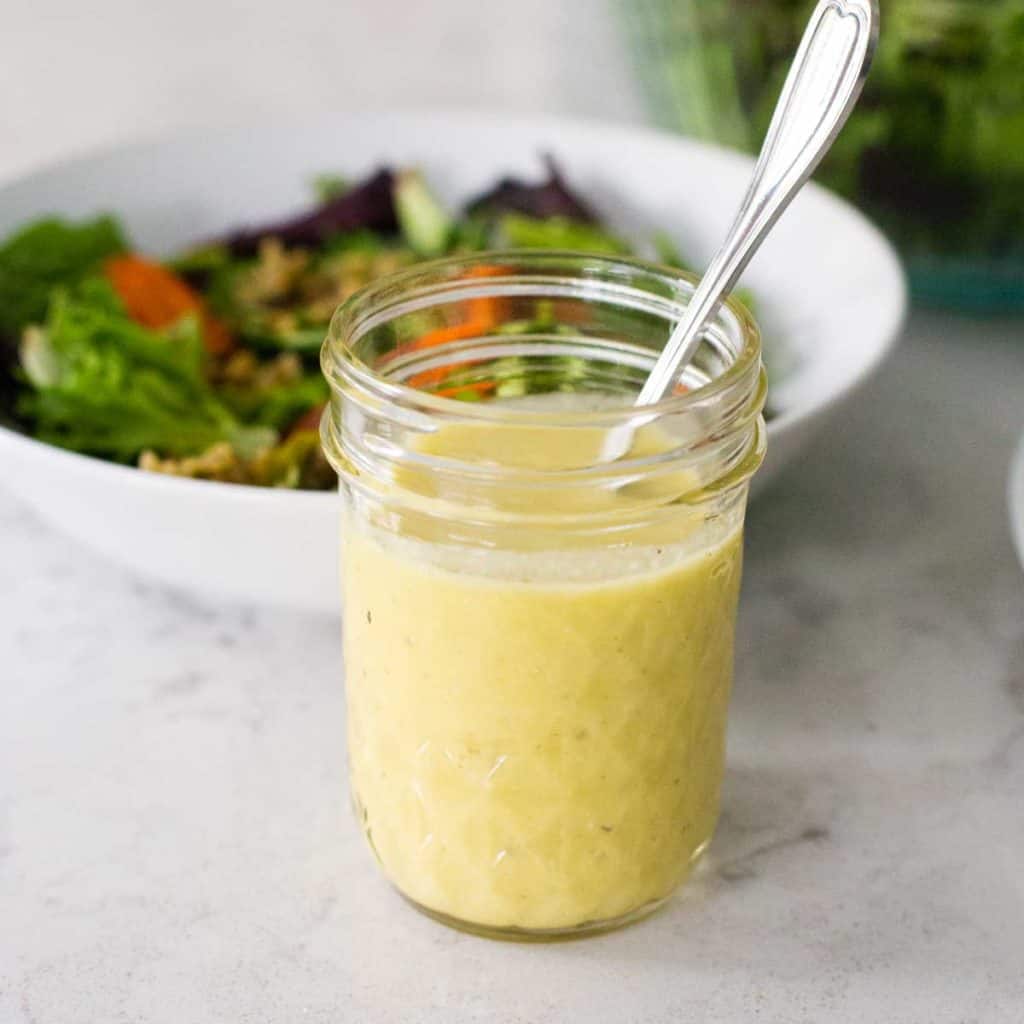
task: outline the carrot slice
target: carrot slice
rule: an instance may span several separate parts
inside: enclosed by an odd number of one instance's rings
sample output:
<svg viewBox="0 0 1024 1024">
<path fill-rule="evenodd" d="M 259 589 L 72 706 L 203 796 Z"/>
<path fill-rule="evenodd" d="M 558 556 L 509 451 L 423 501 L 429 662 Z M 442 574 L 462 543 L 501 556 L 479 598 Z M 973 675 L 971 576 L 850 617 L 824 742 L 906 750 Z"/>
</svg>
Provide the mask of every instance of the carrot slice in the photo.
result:
<svg viewBox="0 0 1024 1024">
<path fill-rule="evenodd" d="M 202 297 L 177 275 L 163 266 L 135 254 L 112 257 L 104 264 L 104 272 L 132 319 L 146 327 L 161 328 L 170 326 L 192 312 L 199 317 L 204 348 L 212 354 L 222 354 L 234 348 L 232 337 L 226 327 L 211 313 Z"/>
<path fill-rule="evenodd" d="M 497 388 L 494 381 L 480 381 L 475 383 L 439 388 L 432 393 L 440 397 L 458 398 L 469 393 L 475 394 L 482 397 L 490 394 Z"/>
<path fill-rule="evenodd" d="M 462 322 L 435 329 L 422 334 L 412 342 L 397 349 L 393 354 L 434 347 L 483 334 L 497 325 L 503 311 L 502 302 L 490 295 L 466 300 L 460 310 L 464 315 Z M 409 386 L 421 389 L 440 383 L 467 364 L 422 371 L 408 379 Z M 437 395 L 447 396 L 470 389 L 484 395 L 493 389 L 494 384 L 486 382 L 480 384 L 436 390 Z M 469 278 L 494 276 L 503 273 L 504 268 L 496 265 L 482 265 L 470 269 L 465 276 Z"/>
</svg>

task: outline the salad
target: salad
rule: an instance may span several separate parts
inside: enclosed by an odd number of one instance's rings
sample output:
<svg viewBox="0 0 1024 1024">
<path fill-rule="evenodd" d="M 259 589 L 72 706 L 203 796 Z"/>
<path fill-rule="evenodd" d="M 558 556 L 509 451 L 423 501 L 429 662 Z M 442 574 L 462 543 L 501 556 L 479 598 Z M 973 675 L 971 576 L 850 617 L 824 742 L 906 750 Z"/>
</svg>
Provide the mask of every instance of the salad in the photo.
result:
<svg viewBox="0 0 1024 1024">
<path fill-rule="evenodd" d="M 28 224 L 0 245 L 0 407 L 4 419 L 38 439 L 74 451 L 174 476 L 283 488 L 329 489 L 336 480 L 319 447 L 318 425 L 328 391 L 316 361 L 334 309 L 368 282 L 418 261 L 454 253 L 509 247 L 540 247 L 626 253 L 632 248 L 604 226 L 594 210 L 569 188 L 555 163 L 548 159 L 546 179 L 532 184 L 507 177 L 456 213 L 443 207 L 417 170 L 382 168 L 360 182 L 319 178 L 317 205 L 299 217 L 249 227 L 196 244 L 168 261 L 140 255 L 116 217 L 106 215 L 75 223 L 52 216 Z M 661 261 L 682 267 L 680 255 L 660 236 L 653 244 Z M 558 385 L 538 380 L 538 390 Z"/>
</svg>

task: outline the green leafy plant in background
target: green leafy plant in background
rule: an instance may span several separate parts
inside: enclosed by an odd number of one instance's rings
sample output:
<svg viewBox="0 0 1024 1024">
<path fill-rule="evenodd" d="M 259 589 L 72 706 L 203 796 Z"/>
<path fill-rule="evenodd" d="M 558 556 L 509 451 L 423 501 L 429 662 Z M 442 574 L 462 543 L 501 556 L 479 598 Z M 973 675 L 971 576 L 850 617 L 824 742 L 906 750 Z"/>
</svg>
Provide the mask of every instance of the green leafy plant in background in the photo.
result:
<svg viewBox="0 0 1024 1024">
<path fill-rule="evenodd" d="M 819 181 L 856 200 L 891 233 L 915 265 L 926 269 L 937 260 L 983 265 L 1024 301 L 1024 0 L 888 0 L 882 3 L 881 44 L 861 100 L 819 172 Z M 668 126 L 751 151 L 758 149 L 814 2 L 808 0 L 617 0 L 657 119 Z"/>
</svg>

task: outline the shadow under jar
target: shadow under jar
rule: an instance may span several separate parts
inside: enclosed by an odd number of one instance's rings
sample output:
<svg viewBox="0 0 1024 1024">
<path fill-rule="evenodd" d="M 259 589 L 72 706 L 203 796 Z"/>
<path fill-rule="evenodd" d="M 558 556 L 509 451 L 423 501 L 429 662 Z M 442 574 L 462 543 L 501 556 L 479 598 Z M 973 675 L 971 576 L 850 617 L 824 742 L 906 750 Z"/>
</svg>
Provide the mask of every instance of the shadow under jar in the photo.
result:
<svg viewBox="0 0 1024 1024">
<path fill-rule="evenodd" d="M 322 427 L 325 450 L 340 475 L 345 658 L 351 786 L 358 820 L 385 874 L 412 903 L 449 924 L 499 937 L 549 937 L 600 930 L 632 920 L 661 904 L 685 878 L 712 835 L 718 812 L 748 480 L 763 460 L 763 384 L 758 331 L 741 306 L 725 305 L 672 398 L 639 410 L 630 404 L 692 292 L 692 281 L 669 270 L 623 259 L 563 253 L 512 252 L 427 264 L 369 287 L 338 310 L 322 355 L 333 397 Z M 603 441 L 632 431 L 632 449 L 616 462 L 601 461 Z"/>
</svg>

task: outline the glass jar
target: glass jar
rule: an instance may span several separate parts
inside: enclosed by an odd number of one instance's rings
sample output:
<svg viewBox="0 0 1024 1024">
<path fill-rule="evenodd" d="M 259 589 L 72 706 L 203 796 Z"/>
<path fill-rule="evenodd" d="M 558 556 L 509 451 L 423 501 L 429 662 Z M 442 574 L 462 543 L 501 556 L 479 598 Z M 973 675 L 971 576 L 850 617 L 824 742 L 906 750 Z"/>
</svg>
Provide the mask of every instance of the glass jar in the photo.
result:
<svg viewBox="0 0 1024 1024">
<path fill-rule="evenodd" d="M 324 447 L 340 476 L 345 661 L 351 786 L 357 817 L 386 876 L 418 907 L 451 925 L 502 937 L 554 936 L 604 929 L 647 913 L 679 886 L 710 839 L 718 811 L 748 479 L 762 461 L 764 385 L 758 331 L 741 306 L 724 306 L 674 397 L 640 411 L 629 404 L 692 292 L 692 282 L 666 269 L 624 259 L 521 251 L 430 263 L 372 285 L 346 303 L 335 316 L 321 360 L 333 394 L 322 428 Z M 634 435 L 630 452 L 618 461 L 601 460 L 603 439 L 626 430 Z"/>
<path fill-rule="evenodd" d="M 1024 310 L 1024 0 L 889 0 L 883 4 L 879 48 L 861 100 L 817 174 L 818 180 L 856 202 L 892 236 L 905 257 L 915 297 L 928 303 L 980 310 Z M 759 149 L 781 87 L 815 0 L 698 0 L 618 0 L 639 71 L 656 118 L 667 127 L 753 152 Z"/>
</svg>

